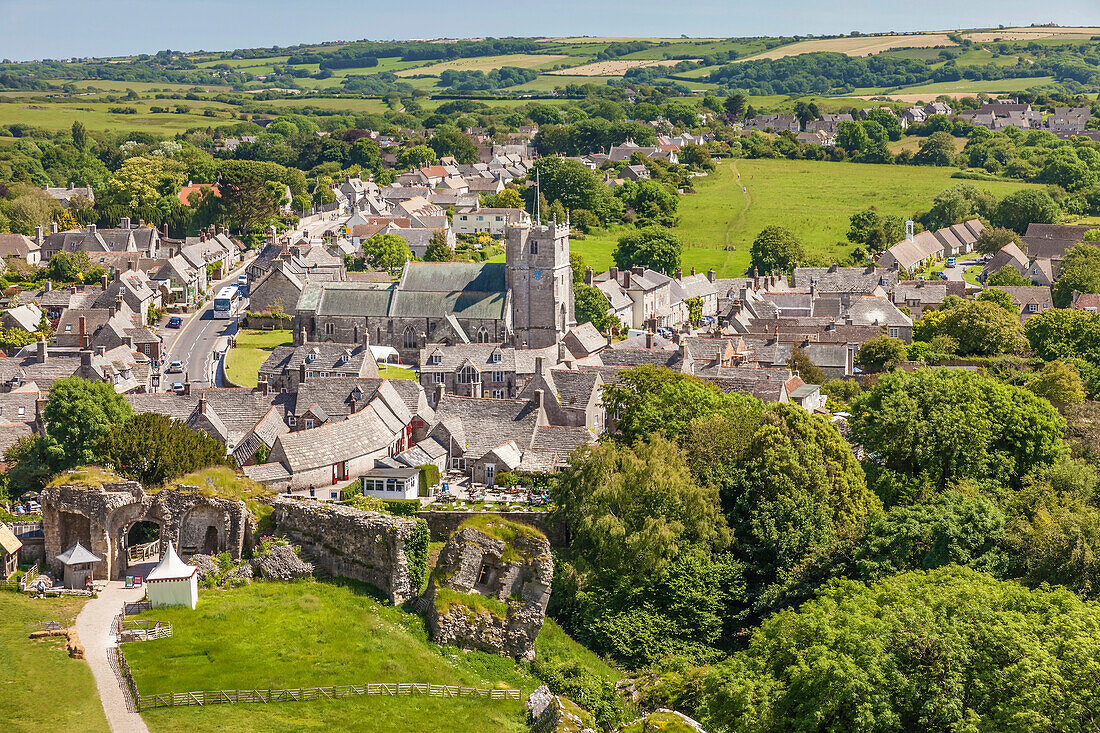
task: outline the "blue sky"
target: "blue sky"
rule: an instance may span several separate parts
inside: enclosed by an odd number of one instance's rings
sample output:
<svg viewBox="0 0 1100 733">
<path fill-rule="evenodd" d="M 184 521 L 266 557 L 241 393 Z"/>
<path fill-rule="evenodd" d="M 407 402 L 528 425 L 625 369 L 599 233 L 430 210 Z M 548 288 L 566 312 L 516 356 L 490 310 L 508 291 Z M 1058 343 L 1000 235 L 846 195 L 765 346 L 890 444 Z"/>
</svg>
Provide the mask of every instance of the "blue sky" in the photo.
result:
<svg viewBox="0 0 1100 733">
<path fill-rule="evenodd" d="M 497 36 L 580 35 L 637 36 L 743 36 L 929 30 L 1054 22 L 1065 25 L 1100 26 L 1100 0 L 1065 0 L 1047 5 L 1030 0 L 922 0 L 902 3 L 895 0 L 789 0 L 767 3 L 720 0 L 601 0 L 545 0 L 541 2 L 510 2 L 475 0 L 418 0 L 414 2 L 367 0 L 119 0 L 0 0 L 0 58 L 24 59 L 119 55 L 164 50 L 216 50 L 337 40 Z"/>
</svg>

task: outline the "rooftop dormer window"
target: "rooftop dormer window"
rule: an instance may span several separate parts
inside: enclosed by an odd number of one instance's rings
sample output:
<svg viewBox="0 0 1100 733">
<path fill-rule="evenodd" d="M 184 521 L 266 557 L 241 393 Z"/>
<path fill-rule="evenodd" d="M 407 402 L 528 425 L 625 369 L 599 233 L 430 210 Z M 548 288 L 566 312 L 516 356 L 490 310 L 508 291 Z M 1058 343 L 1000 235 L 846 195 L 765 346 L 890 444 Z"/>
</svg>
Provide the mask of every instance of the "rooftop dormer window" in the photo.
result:
<svg viewBox="0 0 1100 733">
<path fill-rule="evenodd" d="M 502 354 L 498 349 L 490 354 L 488 361 L 488 363 L 492 364 L 496 364 L 502 362 Z"/>
<path fill-rule="evenodd" d="M 441 364 L 442 358 L 441 354 L 437 353 L 433 353 L 429 358 L 429 365 L 437 365 Z"/>
</svg>

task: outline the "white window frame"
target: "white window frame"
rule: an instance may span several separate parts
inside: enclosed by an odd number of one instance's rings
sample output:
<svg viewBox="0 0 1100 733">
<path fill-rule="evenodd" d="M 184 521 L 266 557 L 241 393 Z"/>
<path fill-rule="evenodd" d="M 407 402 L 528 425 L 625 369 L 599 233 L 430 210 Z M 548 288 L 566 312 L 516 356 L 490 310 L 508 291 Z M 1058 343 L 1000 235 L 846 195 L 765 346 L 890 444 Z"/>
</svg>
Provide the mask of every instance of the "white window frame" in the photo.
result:
<svg viewBox="0 0 1100 733">
<path fill-rule="evenodd" d="M 303 427 L 306 429 L 312 429 L 314 426 L 314 418 L 303 418 Z"/>
<path fill-rule="evenodd" d="M 432 374 L 432 384 L 440 384 L 445 383 L 445 374 L 441 372 L 436 372 Z"/>
<path fill-rule="evenodd" d="M 288 426 L 292 427 L 296 427 L 296 416 L 292 415 L 287 415 L 287 422 Z"/>
<path fill-rule="evenodd" d="M 899 338 L 899 327 L 888 327 L 888 335 L 892 338 Z"/>
</svg>

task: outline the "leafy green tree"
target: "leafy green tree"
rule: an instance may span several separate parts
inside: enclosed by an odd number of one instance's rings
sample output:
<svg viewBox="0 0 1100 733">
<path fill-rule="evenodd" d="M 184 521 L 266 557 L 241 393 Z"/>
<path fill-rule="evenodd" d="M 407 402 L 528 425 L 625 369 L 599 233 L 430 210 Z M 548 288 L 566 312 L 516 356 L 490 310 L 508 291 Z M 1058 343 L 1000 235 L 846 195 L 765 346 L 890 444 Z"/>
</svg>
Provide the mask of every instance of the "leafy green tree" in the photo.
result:
<svg viewBox="0 0 1100 733">
<path fill-rule="evenodd" d="M 989 276 L 986 281 L 986 285 L 991 287 L 998 286 L 1027 286 L 1033 284 L 1014 266 L 1008 263 Z"/>
<path fill-rule="evenodd" d="M 219 196 L 216 200 L 228 224 L 242 232 L 247 232 L 261 229 L 273 222 L 277 212 L 277 203 L 268 187 L 263 169 L 258 166 L 247 165 L 250 161 L 227 161 L 227 163 L 241 163 L 246 165 L 223 165 L 220 171 Z"/>
<path fill-rule="evenodd" d="M 1079 372 L 1076 367 L 1071 364 L 1061 361 L 1053 361 L 1044 365 L 1036 375 L 1027 381 L 1026 388 L 1037 395 L 1043 397 L 1056 404 L 1074 404 L 1085 402 L 1085 388 Z"/>
<path fill-rule="evenodd" d="M 441 231 L 437 231 L 432 234 L 429 244 L 425 250 L 424 261 L 431 262 L 449 262 L 455 260 L 455 253 L 448 243 L 446 235 Z"/>
<path fill-rule="evenodd" d="M 1009 243 L 1016 243 L 1022 250 L 1024 246 L 1022 238 L 1015 231 L 1001 227 L 986 227 L 981 233 L 975 242 L 975 249 L 979 252 L 985 254 L 994 254 Z"/>
<path fill-rule="evenodd" d="M 103 461 L 112 466 L 119 472 L 147 486 L 159 486 L 174 478 L 211 466 L 221 465 L 233 466 L 227 456 L 224 444 L 204 432 L 195 432 L 183 423 L 157 413 L 141 413 L 123 423 L 114 425 L 106 434 L 100 452 Z"/>
<path fill-rule="evenodd" d="M 789 272 L 804 256 L 803 243 L 789 230 L 779 225 L 770 225 L 761 230 L 751 246 L 751 267 L 762 273 L 781 272 Z"/>
<path fill-rule="evenodd" d="M 864 474 L 849 445 L 830 422 L 789 403 L 751 404 L 694 420 L 682 438 L 693 471 L 700 483 L 718 486 L 725 514 L 735 537 L 734 555 L 745 564 L 747 603 L 736 616 L 741 622 L 760 617 L 776 606 L 786 592 L 788 574 L 834 543 L 841 533 L 852 531 L 867 516 L 882 509 L 878 498 L 866 488 Z"/>
<path fill-rule="evenodd" d="M 369 138 L 363 137 L 355 141 L 349 152 L 349 161 L 376 175 L 383 170 L 383 163 L 379 146 Z"/>
<path fill-rule="evenodd" d="M 820 112 L 816 103 L 800 100 L 795 103 L 794 110 L 794 114 L 800 124 L 801 129 L 805 129 L 808 122 L 818 119 Z"/>
<path fill-rule="evenodd" d="M 905 232 L 905 225 L 901 218 L 896 216 L 884 216 L 873 206 L 865 210 L 852 215 L 850 219 L 850 227 L 847 236 L 848 240 L 854 243 L 866 245 L 872 251 L 878 251 L 886 249 L 901 241 Z"/>
<path fill-rule="evenodd" d="M 615 415 L 620 436 L 627 444 L 659 433 L 671 439 L 680 436 L 693 419 L 736 409 L 744 410 L 758 403 L 738 393 L 723 393 L 713 384 L 691 376 L 664 368 L 647 365 L 621 371 L 616 381 L 603 387 L 602 398 L 608 413 Z"/>
<path fill-rule="evenodd" d="M 931 210 L 921 217 L 921 222 L 927 230 L 934 230 L 976 218 L 988 219 L 993 217 L 997 207 L 997 200 L 987 191 L 981 190 L 969 183 L 960 183 L 943 190 L 934 198 Z"/>
<path fill-rule="evenodd" d="M 92 265 L 87 252 L 71 252 L 59 251 L 51 257 L 46 268 L 46 275 L 50 280 L 61 283 L 76 283 L 83 282 L 86 274 L 92 270 Z"/>
<path fill-rule="evenodd" d="M 657 224 L 667 227 L 674 226 L 677 222 L 676 212 L 678 205 L 678 198 L 668 187 L 657 181 L 643 179 L 636 181 L 629 181 L 615 189 L 615 196 L 623 201 L 636 215 L 638 224 L 642 226 Z"/>
<path fill-rule="evenodd" d="M 703 298 L 696 296 L 684 300 L 684 302 L 688 309 L 688 322 L 694 325 L 698 323 L 702 316 L 703 304 Z"/>
<path fill-rule="evenodd" d="M 79 151 L 84 151 L 87 146 L 87 132 L 83 123 L 78 120 L 72 124 L 71 133 L 73 144 Z"/>
<path fill-rule="evenodd" d="M 611 329 L 621 326 L 617 318 L 609 313 L 610 305 L 608 300 L 604 293 L 594 286 L 588 285 L 582 281 L 574 283 L 574 309 L 578 325 L 589 322 L 600 331 L 606 333 Z"/>
<path fill-rule="evenodd" d="M 1007 195 L 998 205 L 995 218 L 998 225 L 1023 234 L 1030 223 L 1057 224 L 1061 218 L 1061 212 L 1059 207 L 1047 191 L 1035 189 L 1025 189 Z"/>
<path fill-rule="evenodd" d="M 989 480 L 1018 485 L 1024 475 L 1055 462 L 1064 452 L 1062 440 L 1066 424 L 1049 402 L 1019 387 L 1002 384 L 976 373 L 940 368 L 905 372 L 895 371 L 882 376 L 873 388 L 863 393 L 853 405 L 851 427 L 853 441 L 864 447 L 870 466 L 886 479 L 897 478 L 900 482 L 894 488 L 877 490 L 890 503 L 901 502 L 908 491 L 942 491 L 954 482 L 966 479 L 980 483 Z"/>
<path fill-rule="evenodd" d="M 942 131 L 932 133 L 920 147 L 913 158 L 914 164 L 921 165 L 950 166 L 956 153 L 956 146 L 953 138 L 949 133 Z"/>
<path fill-rule="evenodd" d="M 1100 672 L 1100 644 L 1092 630 L 1100 621 L 1100 610 L 1063 590 L 1033 590 L 965 568 L 950 566 L 927 572 L 915 571 L 887 578 L 869 587 L 856 581 L 834 581 L 817 599 L 769 618 L 754 634 L 748 648 L 713 668 L 702 685 L 697 716 L 706 729 L 718 733 L 775 731 L 818 732 L 901 730 L 1079 730 L 1091 724 L 1094 693 L 1090 678 Z M 1059 704 L 1053 705 L 1038 691 L 1057 688 Z"/>
<path fill-rule="evenodd" d="M 1072 302 L 1074 292 L 1083 293 L 1100 293 L 1100 246 L 1082 243 L 1073 246 L 1065 255 L 1059 277 L 1053 287 L 1052 292 L 1055 305 L 1060 308 L 1067 308 Z"/>
<path fill-rule="evenodd" d="M 859 153 L 869 148 L 872 142 L 863 125 L 858 122 L 850 121 L 842 121 L 837 125 L 836 145 L 854 155 Z"/>
<path fill-rule="evenodd" d="M 438 163 L 438 157 L 433 149 L 425 145 L 415 145 L 401 151 L 398 155 L 397 166 L 402 169 L 415 169 Z"/>
<path fill-rule="evenodd" d="M 567 211 L 582 209 L 592 212 L 605 224 L 621 212 L 621 203 L 611 195 L 600 176 L 576 160 L 554 157 L 542 157 L 533 164 L 534 169 L 528 176 L 529 181 L 538 179 L 539 189 L 549 203 L 560 202 Z M 535 213 L 535 186 L 525 188 L 524 195 L 530 212 Z M 547 210 L 543 208 L 543 218 L 548 218 Z"/>
<path fill-rule="evenodd" d="M 113 428 L 129 419 L 133 412 L 130 404 L 107 383 L 99 382 L 94 383 L 78 377 L 70 377 L 59 380 L 54 384 L 42 415 L 47 425 L 47 435 L 57 444 L 51 447 L 59 467 L 69 467 L 97 462 L 101 456 L 100 450 L 105 437 Z"/>
<path fill-rule="evenodd" d="M 1019 309 L 1012 297 L 1007 291 L 999 289 L 995 287 L 988 287 L 979 294 L 977 298 L 978 301 L 986 301 L 994 303 L 1000 306 L 1015 317 L 1018 313 Z"/>
<path fill-rule="evenodd" d="M 612 255 L 617 267 L 625 269 L 635 266 L 642 266 L 658 272 L 671 273 L 680 265 L 682 244 L 676 234 L 666 228 L 658 226 L 649 226 L 639 230 L 625 232 L 619 236 L 617 246 Z"/>
<path fill-rule="evenodd" d="M 707 656 L 720 641 L 729 608 L 739 594 L 741 568 L 727 552 L 732 538 L 722 515 L 716 489 L 695 481 L 679 448 L 659 435 L 630 447 L 605 442 L 575 452 L 552 493 L 572 536 L 564 575 L 576 577 L 576 585 L 562 594 L 569 596 L 574 632 L 600 653 L 607 653 L 634 667 L 673 653 Z"/>
<path fill-rule="evenodd" d="M 1100 314 L 1059 308 L 1045 311 L 1028 318 L 1024 325 L 1024 333 L 1031 347 L 1039 357 L 1047 361 L 1078 358 L 1094 363 L 1100 363 Z"/>
<path fill-rule="evenodd" d="M 795 345 L 791 350 L 787 365 L 794 373 L 798 374 L 804 382 L 812 384 L 823 384 L 827 379 L 826 373 L 814 363 L 805 350 Z"/>
<path fill-rule="evenodd" d="M 587 267 L 583 256 L 572 250 L 569 255 L 569 260 L 573 284 L 584 283 L 585 274 Z"/>
<path fill-rule="evenodd" d="M 1023 347 L 1022 329 L 1015 306 L 1011 312 L 998 303 L 987 300 L 966 301 L 960 299 L 957 303 L 942 309 L 937 333 L 956 339 L 958 353 L 962 355 L 993 355 L 1013 352 Z"/>
<path fill-rule="evenodd" d="M 439 157 L 452 156 L 461 164 L 469 164 L 477 162 L 478 154 L 477 146 L 468 137 L 455 127 L 448 126 L 437 132 L 429 142 L 429 146 Z"/>
<path fill-rule="evenodd" d="M 522 195 L 516 189 L 505 189 L 495 195 L 493 206 L 500 208 L 513 208 L 520 209 L 524 208 L 524 203 Z"/>
<path fill-rule="evenodd" d="M 855 357 L 855 363 L 865 370 L 875 372 L 890 369 L 898 363 L 906 360 L 908 352 L 905 343 L 898 339 L 887 336 L 880 336 L 865 342 L 860 348 Z"/>
<path fill-rule="evenodd" d="M 50 479 L 54 473 L 61 469 L 64 458 L 63 451 L 57 446 L 56 441 L 45 435 L 27 434 L 19 438 L 4 454 L 4 461 L 10 466 L 7 473 L 8 489 L 13 496 L 19 496 L 28 491 L 41 489 Z"/>
<path fill-rule="evenodd" d="M 400 273 L 406 262 L 412 257 L 406 241 L 401 236 L 394 234 L 376 234 L 363 242 L 362 247 L 366 263 L 375 270 L 386 271 L 394 275 Z"/>
<path fill-rule="evenodd" d="M 745 114 L 747 107 L 747 99 L 744 95 L 737 93 L 726 97 L 723 104 L 725 110 L 728 115 L 734 119 L 739 119 Z"/>
</svg>

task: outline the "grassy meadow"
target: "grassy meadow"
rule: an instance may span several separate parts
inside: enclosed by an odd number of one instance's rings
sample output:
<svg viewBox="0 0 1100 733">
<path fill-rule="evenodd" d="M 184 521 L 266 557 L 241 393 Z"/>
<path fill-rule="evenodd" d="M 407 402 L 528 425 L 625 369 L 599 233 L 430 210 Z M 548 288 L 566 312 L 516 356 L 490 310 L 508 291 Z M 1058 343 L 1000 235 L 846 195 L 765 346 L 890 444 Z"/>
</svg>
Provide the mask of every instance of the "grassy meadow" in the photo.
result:
<svg viewBox="0 0 1100 733">
<path fill-rule="evenodd" d="M 0 729 L 8 733 L 44 733 L 48 731 L 78 731 L 92 733 L 106 733 L 110 730 L 101 705 L 92 673 L 85 660 L 69 658 L 63 636 L 31 641 L 28 637 L 33 623 L 60 619 L 65 626 L 73 622 L 86 600 L 82 598 L 35 599 L 19 593 L 0 590 Z"/>
<path fill-rule="evenodd" d="M 298 687 L 371 682 L 412 682 L 520 689 L 526 695 L 540 684 L 523 663 L 480 652 L 467 652 L 430 643 L 423 618 L 377 601 L 364 586 L 352 583 L 304 582 L 290 584 L 256 582 L 249 586 L 226 591 L 201 591 L 195 612 L 188 609 L 157 609 L 142 616 L 171 621 L 175 634 L 168 639 L 127 644 L 124 649 L 139 689 L 143 694 L 172 691 Z M 416 731 L 438 729 L 442 719 L 448 731 L 526 731 L 522 701 L 368 696 L 335 701 L 163 709 L 142 713 L 151 730 L 227 731 L 339 729 L 365 731 Z M 618 679 L 618 673 L 565 635 L 552 621 L 548 621 L 535 647 L 540 658 L 551 661 L 578 659 L 609 680 Z"/>
<path fill-rule="evenodd" d="M 682 264 L 685 271 L 693 267 L 703 272 L 713 267 L 721 277 L 739 276 L 749 265 L 751 243 L 763 227 L 775 224 L 787 227 L 803 240 L 808 255 L 828 260 L 844 257 L 853 247 L 846 239 L 850 215 L 873 205 L 888 214 L 906 217 L 929 208 L 935 195 L 945 188 L 964 181 L 950 177 L 958 169 L 789 160 L 745 159 L 723 162 L 713 174 L 696 182 L 696 193 L 681 196 L 679 208 L 680 223 L 675 229 L 684 245 Z M 619 231 L 599 232 L 571 242 L 571 251 L 579 253 L 598 272 L 610 266 Z M 970 181 L 1000 197 L 1031 184 L 1011 182 Z"/>
</svg>

